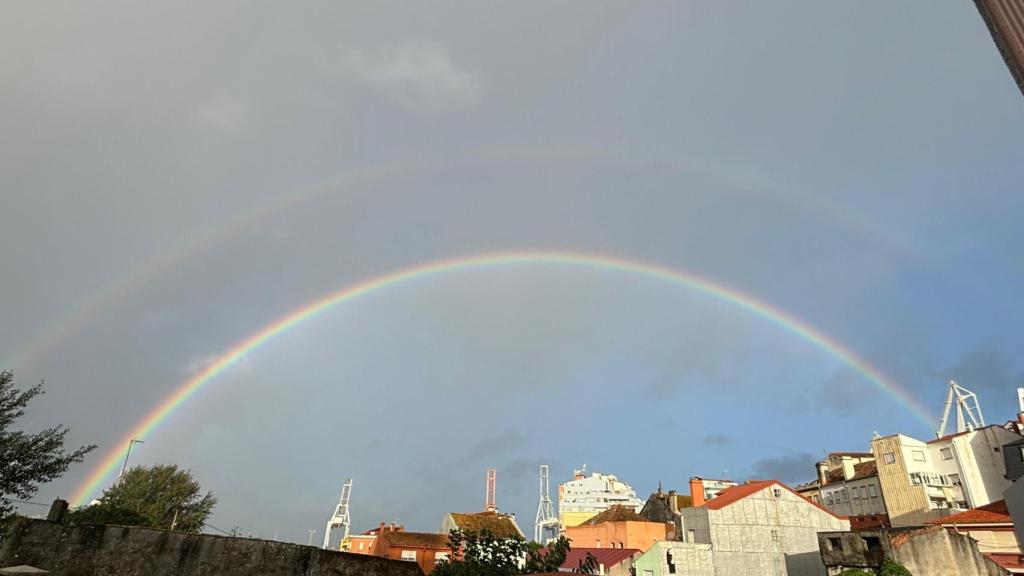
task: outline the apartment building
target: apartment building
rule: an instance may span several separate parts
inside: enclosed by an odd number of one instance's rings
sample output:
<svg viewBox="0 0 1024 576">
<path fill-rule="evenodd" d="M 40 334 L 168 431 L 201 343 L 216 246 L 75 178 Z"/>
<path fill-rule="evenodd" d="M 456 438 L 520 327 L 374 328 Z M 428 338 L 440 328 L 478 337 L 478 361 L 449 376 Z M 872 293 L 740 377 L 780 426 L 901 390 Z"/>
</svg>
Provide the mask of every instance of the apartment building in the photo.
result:
<svg viewBox="0 0 1024 576">
<path fill-rule="evenodd" d="M 892 526 L 906 526 L 922 524 L 961 510 L 983 506 L 999 499 L 1011 483 L 1006 477 L 1006 467 L 1001 447 L 1020 439 L 1020 435 L 1003 427 L 993 425 L 945 436 L 925 442 L 900 434 L 875 438 L 872 442 L 872 451 L 876 459 L 879 480 Z"/>
<path fill-rule="evenodd" d="M 638 498 L 634 489 L 628 484 L 619 480 L 616 476 L 597 473 L 586 476 L 586 466 L 579 470 L 574 470 L 574 479 L 559 485 L 559 519 L 562 527 L 577 526 L 615 505 L 626 506 L 637 512 L 642 508 L 644 502 Z"/>
</svg>

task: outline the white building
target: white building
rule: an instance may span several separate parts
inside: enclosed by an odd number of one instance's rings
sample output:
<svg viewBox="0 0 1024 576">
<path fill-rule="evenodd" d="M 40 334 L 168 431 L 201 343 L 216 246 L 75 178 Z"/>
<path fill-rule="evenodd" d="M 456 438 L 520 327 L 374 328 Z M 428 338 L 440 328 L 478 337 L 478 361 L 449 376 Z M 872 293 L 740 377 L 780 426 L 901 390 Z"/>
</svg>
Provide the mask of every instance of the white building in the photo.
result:
<svg viewBox="0 0 1024 576">
<path fill-rule="evenodd" d="M 806 499 L 781 482 L 772 480 L 749 483 L 726 489 L 702 506 L 682 509 L 683 537 L 686 543 L 710 545 L 715 576 L 730 576 L 742 574 L 804 576 L 824 576 L 826 572 L 819 552 L 817 534 L 821 532 L 850 530 L 849 521 Z M 687 566 L 676 566 L 677 574 L 700 574 L 701 567 L 689 573 Z"/>
<path fill-rule="evenodd" d="M 644 502 L 638 498 L 634 489 L 629 485 L 619 480 L 616 476 L 597 473 L 593 473 L 587 478 L 585 465 L 581 470 L 574 470 L 574 480 L 559 485 L 559 516 L 562 527 L 577 526 L 614 505 L 622 505 L 638 512 L 642 509 Z"/>
<path fill-rule="evenodd" d="M 958 498 L 955 508 L 976 508 L 1002 499 L 1002 494 L 1012 483 L 1006 479 L 1007 470 L 1001 449 L 1003 445 L 1021 439 L 1020 435 L 1001 426 L 990 425 L 976 430 L 952 434 L 927 442 L 928 448 L 935 473 L 946 476 L 955 489 Z"/>
</svg>

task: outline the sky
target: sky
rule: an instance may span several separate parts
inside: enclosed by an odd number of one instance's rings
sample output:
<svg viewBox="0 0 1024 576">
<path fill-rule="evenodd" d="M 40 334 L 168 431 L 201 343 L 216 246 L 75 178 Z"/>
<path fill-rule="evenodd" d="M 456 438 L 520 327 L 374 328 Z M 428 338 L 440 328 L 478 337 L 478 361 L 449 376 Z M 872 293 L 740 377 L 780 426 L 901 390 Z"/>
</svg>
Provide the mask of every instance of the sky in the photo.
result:
<svg viewBox="0 0 1024 576">
<path fill-rule="evenodd" d="M 462 269 L 383 288 L 310 318 L 244 356 L 168 417 L 131 454 L 131 464 L 176 463 L 219 498 L 211 526 L 304 543 L 313 528 L 318 542 L 345 478 L 352 477 L 353 531 L 396 520 L 411 530 L 437 531 L 445 513 L 482 510 L 485 468 L 497 468 L 497 504 L 532 535 L 539 464 L 550 464 L 553 486 L 580 467 L 620 476 L 644 498 L 659 485 L 684 491 L 691 475 L 807 481 L 824 452 L 867 450 L 873 432 L 932 436 L 949 378 L 976 392 L 989 423 L 1015 417 L 1017 386 L 1024 386 L 1021 242 L 1024 103 L 971 1 L 850 3 L 795 2 L 337 2 L 11 3 L 0 21 L 0 362 L 23 388 L 44 380 L 46 392 L 19 423 L 28 431 L 66 424 L 68 445 L 98 444 L 101 448 L 35 496 L 41 503 L 73 494 L 102 456 L 165 397 L 239 341 L 317 298 L 368 279 L 444 259 L 517 251 L 566 251 L 646 262 L 713 280 L 796 317 L 854 352 L 930 411 L 930 423 L 831 354 L 756 314 L 691 289 L 620 271 L 542 263 Z"/>
</svg>

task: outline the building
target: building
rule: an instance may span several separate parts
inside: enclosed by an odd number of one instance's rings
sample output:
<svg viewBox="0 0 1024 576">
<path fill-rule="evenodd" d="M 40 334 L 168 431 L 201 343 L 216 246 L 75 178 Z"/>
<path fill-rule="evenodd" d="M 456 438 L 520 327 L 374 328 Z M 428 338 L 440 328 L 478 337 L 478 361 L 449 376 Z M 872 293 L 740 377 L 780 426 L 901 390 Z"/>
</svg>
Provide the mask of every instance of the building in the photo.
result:
<svg viewBox="0 0 1024 576">
<path fill-rule="evenodd" d="M 886 507 L 877 471 L 877 466 L 874 460 L 867 460 L 852 464 L 846 464 L 824 475 L 825 484 L 820 484 L 818 502 L 836 514 L 848 517 L 854 530 L 869 528 L 887 527 L 889 523 Z"/>
<path fill-rule="evenodd" d="M 681 510 L 692 506 L 692 500 L 690 496 L 676 494 L 676 490 L 671 490 L 667 493 L 663 492 L 659 483 L 658 491 L 651 494 L 639 514 L 642 518 L 649 521 L 670 524 L 672 528 L 667 536 L 667 540 L 678 540 L 682 533 L 682 517 Z"/>
<path fill-rule="evenodd" d="M 416 562 L 424 574 L 432 572 L 437 563 L 450 557 L 451 551 L 447 534 L 421 533 L 403 531 L 385 531 L 379 534 L 374 545 L 374 555 L 379 557 L 410 562 Z"/>
<path fill-rule="evenodd" d="M 515 521 L 514 516 L 494 511 L 489 512 L 469 513 L 450 513 L 446 515 L 442 522 L 439 532 L 446 537 L 450 531 L 456 529 L 466 532 L 477 532 L 488 531 L 500 538 L 525 538 Z"/>
<path fill-rule="evenodd" d="M 690 544 L 710 545 L 715 574 L 722 576 L 740 574 L 774 574 L 794 576 L 821 575 L 825 572 L 818 549 L 817 533 L 825 531 L 848 530 L 850 525 L 848 520 L 806 499 L 784 484 L 775 480 L 750 482 L 725 489 L 703 505 L 682 509 L 684 541 Z"/>
<path fill-rule="evenodd" d="M 386 524 L 382 521 L 378 527 L 365 531 L 362 534 L 349 536 L 349 549 L 345 551 L 359 554 L 374 555 L 374 546 L 379 535 L 384 532 L 393 531 L 404 531 L 404 527 L 396 523 Z"/>
<path fill-rule="evenodd" d="M 937 526 L 851 532 L 823 532 L 818 535 L 820 557 L 830 576 L 839 574 L 846 569 L 858 569 L 877 572 L 886 559 L 892 559 L 905 567 L 915 576 L 1000 576 L 1008 573 L 991 559 L 979 552 L 977 543 L 967 536 L 951 532 Z"/>
<path fill-rule="evenodd" d="M 616 476 L 596 473 L 586 476 L 586 466 L 579 470 L 574 470 L 574 479 L 559 486 L 559 520 L 563 528 L 578 525 L 615 505 L 627 506 L 639 512 L 643 504 L 632 487 L 618 480 Z"/>
<path fill-rule="evenodd" d="M 995 43 L 1019 89 L 1024 95 L 1024 9 L 1019 0 L 974 0 L 977 8 L 990 32 Z"/>
<path fill-rule="evenodd" d="M 639 515 L 633 508 L 620 505 L 616 505 L 577 526 L 565 527 L 565 534 L 572 542 L 573 546 L 588 548 L 598 548 L 634 549 L 645 551 L 658 541 L 668 539 L 669 532 L 673 532 L 672 524 L 648 521 Z"/>
<path fill-rule="evenodd" d="M 712 499 L 720 492 L 730 487 L 737 486 L 736 482 L 728 480 L 712 479 L 706 479 L 699 477 L 693 477 L 689 480 L 691 501 L 693 506 L 700 506 Z"/>
<path fill-rule="evenodd" d="M 943 518 L 930 521 L 929 524 L 941 526 L 952 532 L 966 535 L 976 541 L 980 552 L 988 556 L 1012 573 L 1017 572 L 1020 564 L 1021 550 L 1014 529 L 1014 525 L 1004 499 L 978 508 L 965 511 Z M 1019 573 L 1024 573 L 1024 569 L 1020 569 Z"/>
<path fill-rule="evenodd" d="M 634 560 L 641 555 L 641 551 L 636 549 L 588 548 L 573 546 L 568 553 L 564 562 L 560 568 L 560 572 L 572 572 L 580 568 L 586 559 L 588 554 L 594 557 L 597 562 L 597 569 L 595 573 L 599 576 L 631 576 Z"/>
<path fill-rule="evenodd" d="M 669 541 L 663 541 L 657 543 L 635 560 L 633 565 L 635 576 L 716 576 L 712 553 L 712 547 L 707 544 L 698 544 Z"/>
<path fill-rule="evenodd" d="M 926 442 L 900 434 L 872 439 L 872 450 L 877 462 L 878 475 L 891 525 L 895 527 L 918 525 L 965 509 L 983 506 L 999 499 L 1011 483 L 1006 478 L 1005 460 L 1001 452 L 1002 446 L 1020 439 L 1020 435 L 1003 427 L 994 425 L 952 434 Z"/>
</svg>

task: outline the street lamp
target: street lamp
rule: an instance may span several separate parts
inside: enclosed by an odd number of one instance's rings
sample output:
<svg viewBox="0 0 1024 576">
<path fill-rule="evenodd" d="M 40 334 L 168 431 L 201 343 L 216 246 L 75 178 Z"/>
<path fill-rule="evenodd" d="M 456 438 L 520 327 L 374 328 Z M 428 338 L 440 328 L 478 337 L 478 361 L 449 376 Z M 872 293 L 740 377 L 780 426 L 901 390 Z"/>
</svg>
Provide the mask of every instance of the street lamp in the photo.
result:
<svg viewBox="0 0 1024 576">
<path fill-rule="evenodd" d="M 132 446 L 136 443 L 144 443 L 144 441 L 137 439 L 130 440 L 123 466 L 119 476 L 114 486 L 118 486 L 126 471 L 128 460 Z"/>
</svg>

